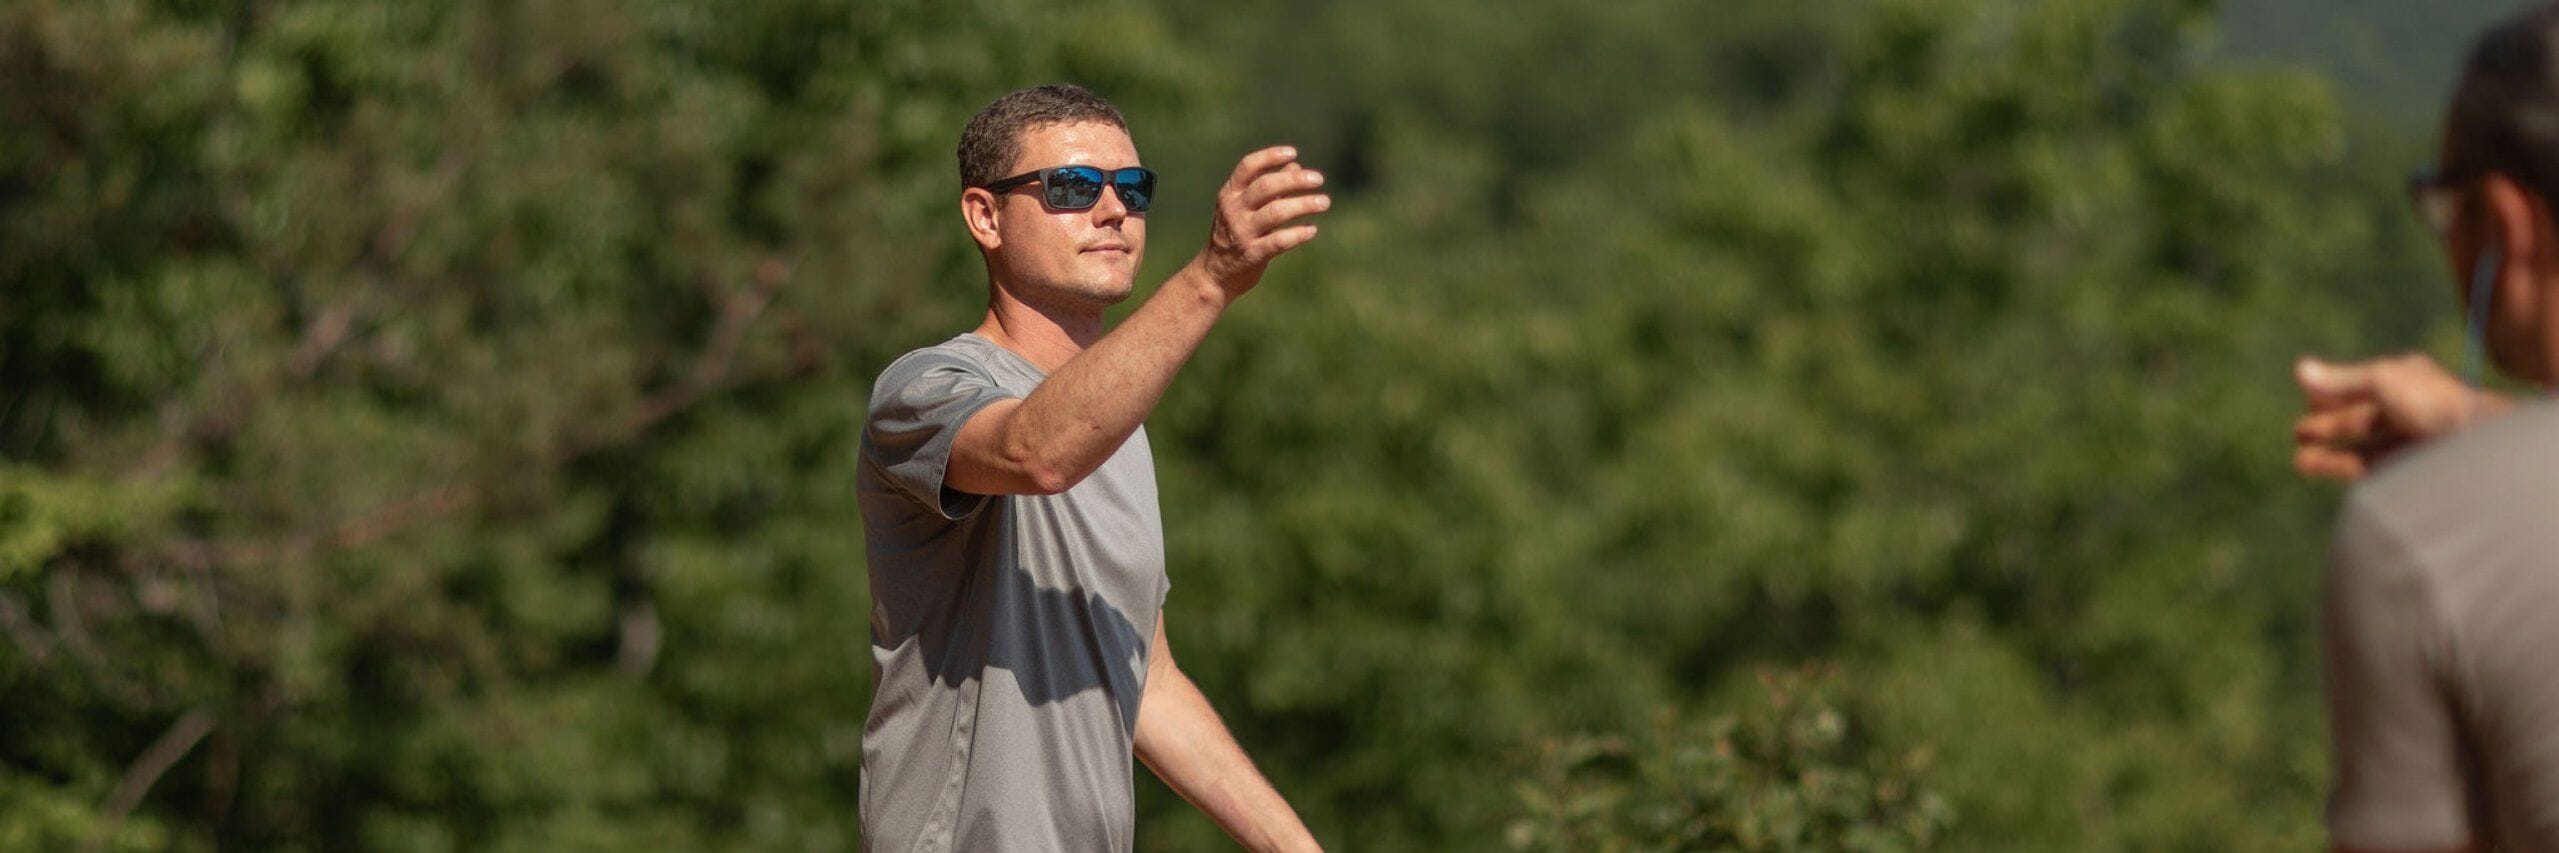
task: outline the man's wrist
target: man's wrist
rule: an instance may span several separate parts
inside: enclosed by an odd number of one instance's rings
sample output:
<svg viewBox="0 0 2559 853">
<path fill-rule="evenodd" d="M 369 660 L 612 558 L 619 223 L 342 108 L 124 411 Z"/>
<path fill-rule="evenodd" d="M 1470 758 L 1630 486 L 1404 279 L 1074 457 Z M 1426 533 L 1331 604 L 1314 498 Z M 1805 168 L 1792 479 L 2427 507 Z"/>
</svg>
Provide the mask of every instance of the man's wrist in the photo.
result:
<svg viewBox="0 0 2559 853">
<path fill-rule="evenodd" d="M 2482 391 L 2480 414 L 2484 416 L 2492 416 L 2504 414 L 2515 408 L 2517 404 L 2514 398 L 2499 393 Z"/>
<path fill-rule="evenodd" d="M 2512 399 L 2492 391 L 2466 388 L 2459 403 L 2450 407 L 2449 418 L 2429 431 L 2424 437 L 2431 438 L 2458 432 L 2507 412 L 2515 406 Z"/>
<path fill-rule="evenodd" d="M 1204 252 L 1175 274 L 1166 286 L 1177 288 L 1196 298 L 1202 299 L 1221 311 L 1250 289 L 1250 283 L 1234 283 L 1239 274 L 1231 271 L 1221 271 L 1217 263 Z"/>
</svg>

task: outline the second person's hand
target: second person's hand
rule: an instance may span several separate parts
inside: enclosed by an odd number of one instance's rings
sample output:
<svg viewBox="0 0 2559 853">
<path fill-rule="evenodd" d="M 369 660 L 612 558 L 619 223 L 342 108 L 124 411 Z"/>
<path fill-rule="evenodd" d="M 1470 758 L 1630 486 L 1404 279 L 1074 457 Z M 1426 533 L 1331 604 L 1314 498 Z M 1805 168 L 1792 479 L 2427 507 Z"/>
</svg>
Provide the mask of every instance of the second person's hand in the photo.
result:
<svg viewBox="0 0 2559 853">
<path fill-rule="evenodd" d="M 2305 356 L 2296 362 L 2293 377 L 2305 396 L 2305 409 L 2294 425 L 2294 468 L 2304 476 L 2354 481 L 2370 472 L 2375 465 L 2402 449 L 2460 430 L 2476 420 L 2509 410 L 2513 402 L 2501 396 L 2469 387 L 2425 355 L 2409 354 L 2339 364 Z"/>
</svg>

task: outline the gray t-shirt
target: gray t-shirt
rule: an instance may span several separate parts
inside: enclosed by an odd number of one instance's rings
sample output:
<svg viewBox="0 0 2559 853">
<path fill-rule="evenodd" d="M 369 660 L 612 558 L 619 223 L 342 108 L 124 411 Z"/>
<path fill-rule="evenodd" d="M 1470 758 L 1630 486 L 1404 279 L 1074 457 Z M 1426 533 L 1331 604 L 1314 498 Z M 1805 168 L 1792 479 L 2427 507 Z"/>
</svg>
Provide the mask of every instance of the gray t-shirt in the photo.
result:
<svg viewBox="0 0 2559 853">
<path fill-rule="evenodd" d="M 2447 848 L 2471 839 L 2512 849 L 2559 849 L 2559 404 L 2534 403 L 2390 462 L 2351 492 L 2333 543 L 2325 603 L 2330 710 L 2336 753 L 2336 783 L 2328 808 L 2328 826 L 2336 843 L 2384 849 Z"/>
<path fill-rule="evenodd" d="M 942 480 L 960 427 L 990 402 L 1028 396 L 1046 377 L 1034 365 L 974 333 L 903 355 L 881 374 L 870 401 L 858 481 L 873 599 L 871 634 L 876 686 L 864 734 L 861 809 L 865 847 L 874 850 L 1129 850 L 1134 840 L 1132 744 L 1158 612 L 1167 592 L 1159 507 L 1149 446 L 1142 427 L 1090 476 L 1057 496 L 980 496 L 953 491 Z"/>
</svg>

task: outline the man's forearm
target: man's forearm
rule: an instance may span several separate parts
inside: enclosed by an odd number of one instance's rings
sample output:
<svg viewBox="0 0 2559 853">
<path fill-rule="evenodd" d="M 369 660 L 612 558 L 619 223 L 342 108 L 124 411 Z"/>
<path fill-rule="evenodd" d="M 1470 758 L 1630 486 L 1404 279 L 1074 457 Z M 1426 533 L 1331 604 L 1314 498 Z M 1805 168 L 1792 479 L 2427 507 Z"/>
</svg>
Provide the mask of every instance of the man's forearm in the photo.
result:
<svg viewBox="0 0 2559 853">
<path fill-rule="evenodd" d="M 1059 491 L 1088 475 L 1113 453 L 1143 422 L 1230 303 L 1228 295 L 1192 263 L 1173 276 L 1121 324 L 1051 374 L 1011 415 L 996 446 L 1006 459 L 1027 470 L 1044 491 Z"/>
<path fill-rule="evenodd" d="M 1019 403 L 997 403 L 962 430 L 947 485 L 979 494 L 1056 493 L 1072 486 L 1110 457 L 1144 420 L 1227 306 L 1257 285 L 1270 260 L 1314 238 L 1317 226 L 1300 220 L 1330 208 L 1330 197 L 1321 194 L 1322 174 L 1298 166 L 1294 147 L 1276 146 L 1247 154 L 1220 188 L 1209 243 L 1118 327 L 1052 370 L 1039 389 Z"/>
<path fill-rule="evenodd" d="M 1291 807 L 1256 769 L 1195 685 L 1175 667 L 1152 674 L 1140 712 L 1136 742 L 1136 754 L 1169 786 L 1203 812 L 1243 846 L 1255 851 L 1289 851 L 1321 849 Z"/>
</svg>

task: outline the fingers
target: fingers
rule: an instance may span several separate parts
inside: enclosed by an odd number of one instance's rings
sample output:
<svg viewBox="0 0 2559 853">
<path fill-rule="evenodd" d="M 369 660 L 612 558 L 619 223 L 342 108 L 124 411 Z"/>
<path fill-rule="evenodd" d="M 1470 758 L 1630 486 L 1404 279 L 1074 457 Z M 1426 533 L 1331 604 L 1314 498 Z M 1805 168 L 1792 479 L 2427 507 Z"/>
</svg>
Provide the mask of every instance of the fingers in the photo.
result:
<svg viewBox="0 0 2559 853">
<path fill-rule="evenodd" d="M 2373 374 L 2380 360 L 2345 364 L 2329 362 L 2306 356 L 2296 360 L 2293 379 L 2313 406 L 2325 406 L 2371 396 L 2374 381 Z"/>
<path fill-rule="evenodd" d="M 1290 162 L 1281 168 L 1262 174 L 1250 181 L 1241 194 L 1241 202 L 1248 209 L 1261 207 L 1277 199 L 1296 194 L 1313 192 L 1324 184 L 1325 177 L 1321 172 Z"/>
<path fill-rule="evenodd" d="M 2483 400 L 2481 395 L 2426 355 L 2412 353 L 2348 363 L 2334 363 L 2305 358 L 2296 364 L 2295 376 L 2313 412 L 2364 401 L 2379 404 L 2381 421 L 2391 430 L 2413 439 L 2426 439 L 2457 430 L 2484 409 L 2493 410 L 2496 401 Z"/>
<path fill-rule="evenodd" d="M 1220 189 L 1221 196 L 1238 193 L 1264 175 L 1284 168 L 1295 163 L 1298 153 L 1294 147 L 1282 145 L 1264 148 L 1244 155 Z"/>
<path fill-rule="evenodd" d="M 1313 223 L 1301 223 L 1268 231 L 1255 236 L 1243 238 L 1235 248 L 1235 254 L 1243 262 L 1256 265 L 1264 264 L 1282 254 L 1305 244 L 1316 236 L 1318 229 Z"/>
<path fill-rule="evenodd" d="M 2320 447 L 2302 447 L 2297 450 L 2293 462 L 2296 471 L 2306 477 L 2344 481 L 2359 479 L 2369 471 L 2369 463 L 2360 455 L 2336 448 Z"/>
<path fill-rule="evenodd" d="M 1277 230 L 1264 239 L 1267 257 L 1273 257 L 1298 247 L 1312 240 L 1318 234 L 1318 226 L 1311 224 L 1303 224 Z"/>
<path fill-rule="evenodd" d="M 2494 407 L 2424 354 L 2404 354 L 2345 363 L 2303 357 L 2294 364 L 2294 379 L 2306 398 L 2305 413 L 2294 423 L 2295 469 L 2306 476 L 2350 480 L 2365 475 L 2374 463 L 2406 447 L 2459 429 L 2480 409 Z"/>
<path fill-rule="evenodd" d="M 1319 229 L 1303 219 L 1329 210 L 1333 200 L 1322 191 L 1326 176 L 1299 163 L 1295 147 L 1282 145 L 1262 149 L 1243 156 L 1218 193 L 1216 211 L 1208 242 L 1196 260 L 1200 270 L 1232 297 L 1250 290 L 1258 283 L 1265 265 L 1273 258 L 1313 240 Z"/>
<path fill-rule="evenodd" d="M 2297 419 L 2293 432 L 2296 444 L 2344 447 L 2363 443 L 2375 439 L 2382 415 L 2380 406 L 2371 402 L 2343 404 L 2334 408 L 2314 410 Z"/>
<path fill-rule="evenodd" d="M 2311 411 L 2296 420 L 2293 431 L 2296 448 L 2292 464 L 2297 472 L 2306 477 L 2337 480 L 2355 480 L 2365 475 L 2377 461 L 2406 446 L 2410 440 L 2391 426 L 2382 405 L 2374 400 L 2360 400 Z"/>
<path fill-rule="evenodd" d="M 2297 472 L 2306 477 L 2339 480 L 2353 480 L 2363 476 L 2374 462 L 2404 443 L 2383 424 L 2381 406 L 2367 401 L 2307 413 L 2294 425 L 2295 454 L 2292 462 Z"/>
<path fill-rule="evenodd" d="M 1313 194 L 1282 198 L 1260 206 L 1246 214 L 1238 230 L 1250 234 L 1268 234 L 1293 221 L 1329 210 L 1332 201 L 1328 195 Z"/>
<path fill-rule="evenodd" d="M 1316 230 L 1296 221 L 1329 210 L 1332 198 L 1321 191 L 1326 176 L 1295 161 L 1297 152 L 1292 146 L 1274 146 L 1244 156 L 1220 193 L 1217 228 L 1213 232 L 1212 247 L 1227 252 L 1230 258 L 1247 266 L 1258 265 L 1311 239 Z"/>
</svg>

